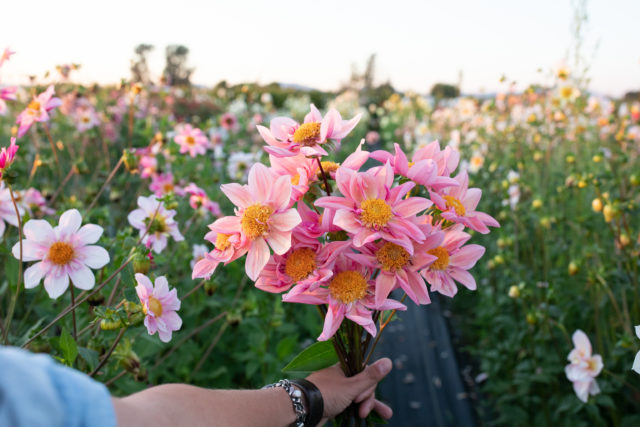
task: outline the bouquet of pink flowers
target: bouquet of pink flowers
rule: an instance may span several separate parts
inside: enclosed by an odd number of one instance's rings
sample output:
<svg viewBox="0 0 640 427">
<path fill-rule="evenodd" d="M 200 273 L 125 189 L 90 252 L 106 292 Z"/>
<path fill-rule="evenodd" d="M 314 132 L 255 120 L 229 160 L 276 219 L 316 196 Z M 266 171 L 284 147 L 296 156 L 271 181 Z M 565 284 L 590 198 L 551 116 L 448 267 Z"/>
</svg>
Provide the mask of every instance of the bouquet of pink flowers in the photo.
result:
<svg viewBox="0 0 640 427">
<path fill-rule="evenodd" d="M 291 363 L 297 371 L 306 371 L 339 361 L 346 375 L 354 375 L 364 369 L 375 347 L 370 341 L 383 330 L 397 310 L 405 310 L 403 303 L 406 295 L 417 304 L 430 304 L 429 290 L 453 297 L 457 291 L 456 281 L 472 290 L 476 288 L 475 278 L 468 272 L 484 253 L 484 247 L 467 243 L 471 236 L 463 230 L 467 227 L 480 233 L 489 233 L 488 226 L 499 227 L 498 222 L 488 214 L 475 210 L 482 195 L 479 188 L 468 188 L 468 177 L 465 170 L 451 177 L 459 162 L 459 153 L 450 147 L 442 149 L 437 141 L 417 150 L 410 162 L 399 145 L 395 144 L 395 152 L 362 150 L 362 143 L 340 164 L 324 159 L 358 123 L 360 116 L 344 121 L 334 108 L 324 116 L 312 105 L 302 124 L 285 117 L 273 118 L 268 129 L 258 125 L 258 131 L 267 144 L 271 167 L 257 163 L 250 169 L 247 186 L 235 183 L 221 185 L 221 189 L 236 207 L 234 216 L 221 217 L 209 226 L 211 231 L 204 237 L 216 247 L 194 266 L 193 277 L 211 277 L 219 263 L 227 264 L 247 254 L 244 268 L 258 289 L 274 293 L 283 293 L 283 301 L 316 305 L 324 318 L 324 326 L 317 343 L 308 348 Z M 396 288 L 405 294 L 399 302 L 391 297 Z M 361 170 L 369 158 L 377 162 L 367 170 Z"/>
</svg>

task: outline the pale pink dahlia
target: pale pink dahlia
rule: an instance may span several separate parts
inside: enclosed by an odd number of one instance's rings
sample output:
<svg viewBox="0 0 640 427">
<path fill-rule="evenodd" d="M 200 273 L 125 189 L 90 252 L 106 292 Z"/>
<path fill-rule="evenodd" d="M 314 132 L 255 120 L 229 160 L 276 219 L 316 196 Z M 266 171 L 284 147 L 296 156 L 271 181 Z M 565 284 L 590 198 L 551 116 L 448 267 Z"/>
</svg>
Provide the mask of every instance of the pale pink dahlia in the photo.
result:
<svg viewBox="0 0 640 427">
<path fill-rule="evenodd" d="M 291 293 L 283 295 L 283 301 L 310 304 L 328 304 L 323 330 L 318 340 L 322 341 L 330 339 L 337 331 L 345 317 L 360 325 L 370 334 L 375 336 L 377 332 L 376 326 L 372 316 L 374 310 L 406 310 L 405 306 L 398 301 L 386 299 L 380 304 L 375 304 L 375 287 L 374 282 L 370 280 L 371 272 L 369 268 L 346 257 L 337 257 L 333 276 L 326 286 L 321 286 L 314 289 L 299 293 Z"/>
<path fill-rule="evenodd" d="M 568 358 L 570 364 L 565 367 L 565 372 L 568 379 L 572 381 L 574 390 L 578 398 L 582 401 L 586 403 L 589 395 L 595 395 L 601 392 L 595 379 L 603 369 L 603 363 L 601 355 L 592 355 L 592 350 L 590 341 L 586 334 L 580 330 L 576 330 L 572 336 L 572 340 L 574 344 L 574 349 L 569 353 Z"/>
<path fill-rule="evenodd" d="M 431 206 L 433 202 L 421 197 L 403 197 L 416 185 L 411 181 L 392 188 L 394 175 L 390 165 L 386 165 L 374 171 L 356 172 L 347 168 L 339 168 L 336 177 L 337 186 L 344 197 L 332 196 L 319 198 L 314 204 L 317 206 L 336 210 L 334 223 L 349 233 L 353 235 L 353 242 L 356 247 L 381 239 L 397 244 L 413 255 L 413 242 L 422 242 L 425 237 L 424 233 L 416 224 L 416 214 L 425 210 Z"/>
<path fill-rule="evenodd" d="M 258 131 L 268 145 L 264 150 L 278 157 L 285 157 L 294 156 L 300 153 L 306 156 L 322 156 L 328 153 L 320 146 L 329 140 L 333 140 L 339 143 L 356 126 L 360 119 L 360 114 L 350 120 L 343 120 L 337 110 L 332 109 L 323 117 L 312 103 L 311 110 L 304 118 L 304 123 L 300 124 L 294 120 L 286 117 L 277 117 L 271 120 L 269 129 L 263 126 L 257 126 Z"/>
<path fill-rule="evenodd" d="M 176 130 L 178 134 L 173 140 L 180 145 L 180 153 L 183 154 L 188 152 L 191 157 L 195 157 L 199 154 L 205 154 L 210 143 L 205 134 L 200 129 L 192 127 L 190 124 L 180 126 Z"/>
<path fill-rule="evenodd" d="M 236 215 L 220 218 L 209 227 L 218 233 L 229 235 L 240 234 L 242 242 L 241 246 L 248 245 L 248 256 L 245 264 L 245 268 L 248 276 L 255 281 L 269 259 L 270 254 L 267 242 L 276 254 L 283 255 L 291 246 L 291 231 L 302 221 L 296 209 L 289 208 L 292 188 L 290 177 L 285 175 L 276 178 L 272 172 L 263 164 L 257 163 L 250 170 L 248 178 L 248 185 L 242 185 L 235 183 L 222 185 L 221 189 L 236 207 Z"/>
<path fill-rule="evenodd" d="M 76 209 L 71 209 L 61 215 L 58 226 L 54 228 L 45 220 L 29 220 L 24 226 L 24 234 L 26 238 L 22 240 L 23 261 L 39 261 L 25 270 L 24 275 L 24 284 L 26 289 L 35 288 L 44 276 L 44 287 L 51 298 L 57 298 L 65 292 L 71 280 L 73 286 L 83 290 L 88 290 L 93 288 L 95 284 L 95 277 L 90 269 L 99 269 L 108 263 L 110 259 L 108 252 L 103 248 L 92 244 L 98 241 L 103 232 L 102 227 L 94 224 L 87 224 L 81 227 L 82 217 Z M 20 259 L 20 242 L 13 245 L 12 252 L 15 258 Z"/>
<path fill-rule="evenodd" d="M 213 243 L 215 247 L 213 250 L 205 254 L 204 258 L 197 261 L 193 267 L 192 278 L 209 278 L 213 274 L 220 263 L 227 264 L 237 259 L 243 255 L 248 251 L 248 240 L 243 242 L 240 233 L 230 234 L 219 233 L 213 229 L 215 223 L 208 226 L 212 230 L 205 235 L 205 239 Z"/>
<path fill-rule="evenodd" d="M 150 335 L 158 333 L 160 340 L 166 343 L 170 341 L 172 337 L 172 332 L 180 329 L 182 325 L 182 320 L 176 311 L 180 309 L 181 303 L 177 296 L 177 292 L 175 288 L 170 290 L 167 280 L 164 276 L 157 277 L 153 285 L 148 277 L 140 273 L 136 273 L 135 278 L 137 283 L 136 292 L 140 300 L 145 317 L 144 322 Z"/>
<path fill-rule="evenodd" d="M 4 182 L 0 181 L 0 237 L 2 237 L 6 228 L 5 222 L 16 227 L 18 227 L 19 222 L 12 202 L 10 190 L 5 186 Z M 18 211 L 21 218 L 24 214 L 24 208 L 18 204 Z"/>
<path fill-rule="evenodd" d="M 193 183 L 184 188 L 184 192 L 189 195 L 189 203 L 191 207 L 195 210 L 201 209 L 201 210 L 208 212 L 215 216 L 221 215 L 221 211 L 218 203 L 211 200 L 203 189 L 199 187 Z"/>
<path fill-rule="evenodd" d="M 178 225 L 173 218 L 176 214 L 176 210 L 169 210 L 165 208 L 163 203 L 154 195 L 147 197 L 140 196 L 137 201 L 140 208 L 133 211 L 128 215 L 128 222 L 135 228 L 139 230 L 142 237 L 142 243 L 152 248 L 154 252 L 159 253 L 163 251 L 167 245 L 168 237 L 171 236 L 176 241 L 180 241 L 184 240 L 178 229 Z"/>
<path fill-rule="evenodd" d="M 170 193 L 174 193 L 179 196 L 183 196 L 185 193 L 184 189 L 178 185 L 176 185 L 172 172 L 166 172 L 152 175 L 152 181 L 149 186 L 149 188 L 157 197 L 161 197 L 165 195 Z"/>
<path fill-rule="evenodd" d="M 47 88 L 47 90 L 37 96 L 28 104 L 27 108 L 18 115 L 16 122 L 19 126 L 17 137 L 22 137 L 34 122 L 45 122 L 49 120 L 49 116 L 48 112 L 62 104 L 61 100 L 54 96 L 54 86 L 52 85 Z"/>
<path fill-rule="evenodd" d="M 472 291 L 476 289 L 476 283 L 474 278 L 467 270 L 472 268 L 485 252 L 485 248 L 476 244 L 464 245 L 472 236 L 462 231 L 462 225 L 456 225 L 442 232 L 430 234 L 419 250 L 438 258 L 426 268 L 420 272 L 431 286 L 431 290 L 453 298 L 457 291 L 456 280 Z"/>
<path fill-rule="evenodd" d="M 478 188 L 468 188 L 468 175 L 466 171 L 462 171 L 454 178 L 460 186 L 446 188 L 438 192 L 430 191 L 430 198 L 442 212 L 441 217 L 446 220 L 456 223 L 460 223 L 474 230 L 483 234 L 489 233 L 488 226 L 495 227 L 500 227 L 500 224 L 492 217 L 484 212 L 476 211 L 476 208 L 481 198 L 482 190 Z"/>
</svg>

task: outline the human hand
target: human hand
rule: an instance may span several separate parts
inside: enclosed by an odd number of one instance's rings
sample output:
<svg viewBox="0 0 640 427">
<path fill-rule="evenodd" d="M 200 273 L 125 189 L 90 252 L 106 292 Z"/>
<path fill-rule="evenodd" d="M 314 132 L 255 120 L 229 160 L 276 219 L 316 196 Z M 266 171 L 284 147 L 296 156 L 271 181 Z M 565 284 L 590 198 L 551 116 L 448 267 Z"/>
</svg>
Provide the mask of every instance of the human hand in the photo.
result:
<svg viewBox="0 0 640 427">
<path fill-rule="evenodd" d="M 375 391 L 377 384 L 392 370 L 392 361 L 387 358 L 383 358 L 366 367 L 364 371 L 352 377 L 346 377 L 338 364 L 313 373 L 307 377 L 321 392 L 324 402 L 324 409 L 323 418 L 320 425 L 344 411 L 352 402 L 359 403 L 359 418 L 366 418 L 373 409 L 385 419 L 390 419 L 393 413 L 390 407 L 375 398 Z"/>
</svg>

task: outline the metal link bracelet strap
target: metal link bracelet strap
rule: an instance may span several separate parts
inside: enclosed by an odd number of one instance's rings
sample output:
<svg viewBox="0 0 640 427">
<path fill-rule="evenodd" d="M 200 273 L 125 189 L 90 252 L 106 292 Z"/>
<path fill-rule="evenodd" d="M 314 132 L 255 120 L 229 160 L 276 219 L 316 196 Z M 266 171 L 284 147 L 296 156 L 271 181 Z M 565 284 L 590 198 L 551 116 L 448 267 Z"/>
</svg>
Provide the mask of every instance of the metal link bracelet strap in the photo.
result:
<svg viewBox="0 0 640 427">
<path fill-rule="evenodd" d="M 302 403 L 302 394 L 300 390 L 294 388 L 292 383 L 288 379 L 284 379 L 275 383 L 264 386 L 263 389 L 273 388 L 278 387 L 282 387 L 287 393 L 290 397 L 292 401 L 293 407 L 296 416 L 295 427 L 305 427 L 306 412 L 304 407 Z"/>
</svg>

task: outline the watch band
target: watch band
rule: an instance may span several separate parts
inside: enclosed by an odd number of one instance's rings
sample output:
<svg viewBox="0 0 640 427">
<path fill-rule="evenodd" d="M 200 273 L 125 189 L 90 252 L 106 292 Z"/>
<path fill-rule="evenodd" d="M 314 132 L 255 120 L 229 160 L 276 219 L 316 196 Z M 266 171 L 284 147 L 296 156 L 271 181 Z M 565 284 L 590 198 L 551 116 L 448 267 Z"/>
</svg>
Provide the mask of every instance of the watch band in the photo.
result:
<svg viewBox="0 0 640 427">
<path fill-rule="evenodd" d="M 292 386 L 292 382 L 286 379 L 282 379 L 276 383 L 267 385 L 261 388 L 265 389 L 278 387 L 282 387 L 287 393 L 291 399 L 296 417 L 296 420 L 294 424 L 297 427 L 305 427 L 306 423 L 307 416 L 301 397 L 302 396 L 301 391 L 296 389 Z M 301 389 L 303 388 L 299 386 Z"/>
<path fill-rule="evenodd" d="M 297 385 L 304 394 L 306 398 L 308 406 L 307 410 L 307 414 L 305 422 L 305 426 L 309 427 L 313 427 L 317 426 L 323 417 L 324 409 L 324 404 L 323 397 L 319 389 L 311 382 L 305 379 L 295 379 L 290 381 L 291 383 Z"/>
</svg>

